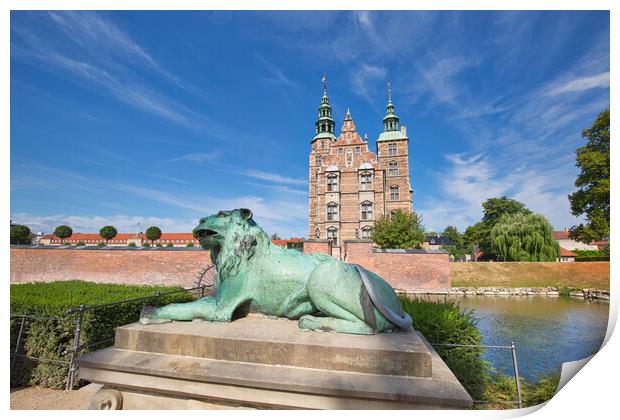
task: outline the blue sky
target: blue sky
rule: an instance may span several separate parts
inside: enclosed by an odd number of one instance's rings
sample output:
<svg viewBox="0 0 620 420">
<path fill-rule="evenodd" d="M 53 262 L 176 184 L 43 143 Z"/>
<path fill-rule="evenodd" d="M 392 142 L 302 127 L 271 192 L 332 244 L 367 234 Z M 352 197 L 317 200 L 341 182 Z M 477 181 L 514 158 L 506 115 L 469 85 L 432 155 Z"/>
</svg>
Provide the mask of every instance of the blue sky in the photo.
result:
<svg viewBox="0 0 620 420">
<path fill-rule="evenodd" d="M 94 232 L 107 223 L 132 232 L 138 219 L 142 229 L 154 224 L 169 232 L 191 230 L 198 218 L 221 209 L 248 207 L 267 231 L 285 236 L 307 236 L 307 176 L 308 154 L 322 89 L 321 74 L 328 74 L 328 90 L 338 130 L 349 107 L 362 135 L 367 132 L 373 148 L 385 113 L 387 80 L 391 80 L 396 110 L 410 137 L 410 164 L 415 210 L 422 214 L 427 229 L 441 230 L 450 223 L 462 229 L 480 220 L 482 200 L 507 194 L 548 217 L 557 229 L 578 223 L 571 214 L 567 197 L 575 188 L 574 150 L 585 143 L 580 134 L 609 103 L 609 12 L 152 12 L 11 12 L 11 219 L 47 233 L 60 223 L 70 224 L 76 232 Z"/>
</svg>

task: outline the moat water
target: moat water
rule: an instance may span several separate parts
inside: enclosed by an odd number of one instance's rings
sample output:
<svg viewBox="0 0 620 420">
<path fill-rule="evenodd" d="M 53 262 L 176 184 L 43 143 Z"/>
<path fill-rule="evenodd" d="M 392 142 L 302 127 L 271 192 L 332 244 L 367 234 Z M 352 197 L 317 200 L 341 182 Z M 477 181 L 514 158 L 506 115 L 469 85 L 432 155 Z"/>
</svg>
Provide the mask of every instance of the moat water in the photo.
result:
<svg viewBox="0 0 620 420">
<path fill-rule="evenodd" d="M 582 359 L 596 353 L 602 345 L 607 329 L 609 306 L 608 301 L 596 300 L 588 300 L 564 297 L 516 296 L 462 296 L 452 298 L 460 303 L 461 308 L 472 309 L 478 321 L 477 325 L 483 337 L 483 345 L 509 345 L 511 341 L 515 342 L 520 375 L 528 380 L 534 381 L 549 373 L 560 372 L 562 363 Z M 484 357 L 501 373 L 512 375 L 513 369 L 510 349 L 487 349 Z M 433 300 L 442 300 L 446 297 L 428 297 Z"/>
</svg>

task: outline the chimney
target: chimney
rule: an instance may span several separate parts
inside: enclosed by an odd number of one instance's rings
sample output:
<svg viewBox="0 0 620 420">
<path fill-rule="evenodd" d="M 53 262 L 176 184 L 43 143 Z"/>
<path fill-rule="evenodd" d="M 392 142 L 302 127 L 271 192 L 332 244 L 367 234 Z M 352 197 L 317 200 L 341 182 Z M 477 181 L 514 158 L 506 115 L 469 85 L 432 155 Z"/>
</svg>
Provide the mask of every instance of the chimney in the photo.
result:
<svg viewBox="0 0 620 420">
<path fill-rule="evenodd" d="M 401 125 L 401 133 L 405 136 L 407 135 L 406 130 L 407 132 L 406 127 L 405 125 Z"/>
</svg>

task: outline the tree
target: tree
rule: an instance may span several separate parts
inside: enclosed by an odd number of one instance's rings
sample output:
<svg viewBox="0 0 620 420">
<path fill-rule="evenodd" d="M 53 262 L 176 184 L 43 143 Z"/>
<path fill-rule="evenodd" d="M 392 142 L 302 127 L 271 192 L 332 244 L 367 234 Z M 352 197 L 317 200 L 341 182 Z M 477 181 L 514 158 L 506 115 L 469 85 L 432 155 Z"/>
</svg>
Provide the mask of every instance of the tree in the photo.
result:
<svg viewBox="0 0 620 420">
<path fill-rule="evenodd" d="M 160 228 L 155 226 L 152 226 L 146 229 L 146 237 L 151 241 L 152 245 L 156 239 L 157 240 L 161 238 L 162 232 Z"/>
<path fill-rule="evenodd" d="M 453 245 L 445 245 L 440 248 L 445 250 L 452 256 L 454 260 L 459 260 L 465 255 L 471 252 L 471 246 L 469 247 L 465 246 L 463 233 L 462 235 L 455 226 L 447 226 L 443 231 L 442 235 L 450 239 Z"/>
<path fill-rule="evenodd" d="M 106 240 L 106 247 L 107 245 L 109 240 L 114 238 L 117 234 L 118 233 L 116 228 L 112 226 L 108 225 L 100 229 L 100 236 Z"/>
<path fill-rule="evenodd" d="M 444 230 L 442 234 L 444 236 L 448 238 L 453 242 L 454 246 L 459 247 L 463 245 L 463 236 L 458 230 L 455 226 L 447 226 Z"/>
<path fill-rule="evenodd" d="M 591 127 L 582 131 L 582 136 L 588 139 L 587 144 L 576 150 L 576 164 L 581 170 L 574 184 L 579 189 L 574 193 L 568 196 L 571 206 L 571 211 L 574 216 L 586 215 L 586 222 L 570 228 L 570 237 L 574 239 L 589 242 L 596 240 L 601 240 L 609 237 L 610 217 L 610 113 L 607 109 L 600 113 Z"/>
<path fill-rule="evenodd" d="M 492 253 L 504 261 L 545 261 L 550 262 L 555 261 L 559 256 L 559 243 L 553 239 L 553 227 L 542 214 L 530 214 L 516 213 L 514 214 L 506 214 L 499 219 L 491 231 L 490 238 Z"/>
<path fill-rule="evenodd" d="M 525 215 L 533 213 L 523 203 L 505 196 L 488 199 L 482 204 L 483 210 L 483 218 L 478 232 L 479 240 L 478 244 L 481 250 L 486 254 L 492 254 L 492 246 L 490 238 L 491 231 L 501 217 L 505 215 L 523 214 Z"/>
<path fill-rule="evenodd" d="M 57 237 L 61 239 L 61 245 L 63 244 L 63 240 L 67 238 L 72 236 L 73 231 L 72 230 L 69 226 L 63 225 L 61 225 L 55 228 L 54 235 Z"/>
<path fill-rule="evenodd" d="M 28 226 L 24 225 L 18 225 L 12 225 L 10 228 L 10 244 L 26 244 L 30 245 L 32 242 L 32 235 L 30 230 Z"/>
<path fill-rule="evenodd" d="M 483 222 L 479 222 L 474 225 L 468 227 L 465 231 L 463 235 L 463 241 L 465 246 L 471 248 L 475 245 L 479 245 L 482 241 L 482 237 L 484 234 L 485 228 Z"/>
<path fill-rule="evenodd" d="M 382 248 L 401 249 L 410 249 L 415 247 L 419 247 L 424 240 L 424 228 L 422 224 L 422 219 L 416 213 L 401 209 L 394 210 L 391 216 L 382 215 L 375 223 L 371 235 L 371 239 Z"/>
<path fill-rule="evenodd" d="M 277 233 L 275 233 L 271 235 L 271 240 L 279 240 L 281 239 Z"/>
<path fill-rule="evenodd" d="M 482 221 L 488 228 L 492 228 L 501 217 L 506 214 L 530 214 L 532 213 L 523 203 L 505 196 L 501 196 L 503 197 L 487 199 L 482 205 L 484 214 Z"/>
</svg>

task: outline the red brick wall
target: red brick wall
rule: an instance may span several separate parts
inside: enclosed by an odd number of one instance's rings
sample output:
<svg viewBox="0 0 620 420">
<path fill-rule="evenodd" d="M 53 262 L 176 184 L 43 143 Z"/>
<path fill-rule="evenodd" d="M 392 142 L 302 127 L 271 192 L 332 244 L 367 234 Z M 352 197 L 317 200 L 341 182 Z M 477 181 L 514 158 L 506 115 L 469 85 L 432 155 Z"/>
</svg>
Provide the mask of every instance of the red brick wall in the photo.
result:
<svg viewBox="0 0 620 420">
<path fill-rule="evenodd" d="M 331 253 L 331 246 L 329 242 L 325 241 L 305 241 L 303 249 L 304 253 L 324 253 L 330 255 Z"/>
<path fill-rule="evenodd" d="M 405 252 L 374 252 L 372 242 L 363 242 L 346 242 L 345 262 L 358 264 L 382 277 L 395 289 L 399 291 L 410 291 L 436 289 L 447 289 L 451 287 L 449 258 L 447 253 L 427 253 L 421 250 L 415 253 Z"/>
<path fill-rule="evenodd" d="M 21 249 L 11 248 L 11 283 L 19 283 L 77 279 L 101 283 L 114 283 L 192 286 L 197 274 L 210 260 L 209 252 L 202 250 L 110 250 L 40 249 Z"/>
</svg>

